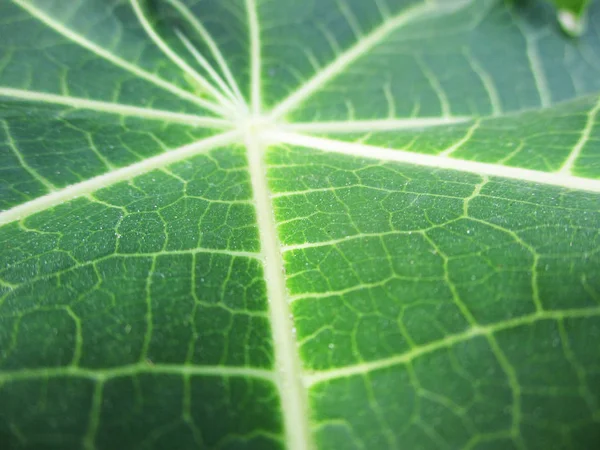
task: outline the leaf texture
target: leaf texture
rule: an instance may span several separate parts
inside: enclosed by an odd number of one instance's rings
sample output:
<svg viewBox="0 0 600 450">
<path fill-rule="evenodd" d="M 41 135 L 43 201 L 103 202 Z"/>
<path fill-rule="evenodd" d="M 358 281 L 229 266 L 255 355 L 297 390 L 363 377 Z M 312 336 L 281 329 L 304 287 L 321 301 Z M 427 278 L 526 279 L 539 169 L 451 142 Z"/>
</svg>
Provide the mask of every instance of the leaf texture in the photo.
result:
<svg viewBox="0 0 600 450">
<path fill-rule="evenodd" d="M 600 5 L 590 2 L 585 29 L 577 40 L 566 37 L 554 20 L 556 12 L 546 1 L 454 0 L 277 0 L 7 0 L 0 3 L 0 445 L 9 449 L 479 449 L 592 449 L 600 444 Z"/>
</svg>

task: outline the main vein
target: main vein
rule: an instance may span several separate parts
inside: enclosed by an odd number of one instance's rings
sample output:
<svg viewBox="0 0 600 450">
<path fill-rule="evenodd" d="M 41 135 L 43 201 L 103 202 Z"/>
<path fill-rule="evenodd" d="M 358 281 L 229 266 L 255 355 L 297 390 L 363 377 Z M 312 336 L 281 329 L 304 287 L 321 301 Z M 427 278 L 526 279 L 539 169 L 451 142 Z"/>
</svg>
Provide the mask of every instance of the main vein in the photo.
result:
<svg viewBox="0 0 600 450">
<path fill-rule="evenodd" d="M 0 213 L 0 225 L 24 218 L 84 195 L 89 194 L 122 181 L 126 181 L 137 176 L 212 149 L 235 142 L 241 134 L 237 131 L 230 131 L 161 154 L 130 165 L 69 186 L 65 188 L 22 204 Z"/>
<path fill-rule="evenodd" d="M 309 425 L 307 399 L 301 376 L 301 366 L 292 323 L 281 251 L 281 244 L 278 238 L 273 206 L 268 187 L 264 150 L 259 131 L 254 127 L 252 120 L 262 119 L 260 33 L 256 0 L 245 0 L 249 24 L 251 67 L 250 89 L 251 97 L 251 110 L 253 117 L 249 123 L 245 124 L 245 139 L 248 158 L 250 176 L 255 203 L 263 259 L 264 272 L 271 323 L 275 362 L 276 377 L 284 422 L 286 447 L 290 450 L 308 450 L 314 448 Z"/>
<path fill-rule="evenodd" d="M 450 169 L 482 175 L 501 177 L 537 183 L 595 192 L 600 192 L 600 180 L 582 178 L 555 172 L 543 172 L 529 169 L 451 158 L 446 156 L 423 154 L 362 144 L 348 142 L 277 130 L 273 129 L 266 132 L 264 137 L 273 143 L 284 143 L 319 150 L 386 161 L 392 161 L 443 169 Z"/>
<path fill-rule="evenodd" d="M 255 204 L 264 261 L 264 268 L 270 312 L 278 384 L 286 433 L 286 440 L 289 450 L 305 450 L 313 448 L 308 423 L 308 413 L 305 390 L 301 383 L 301 368 L 290 318 L 289 301 L 285 284 L 284 268 L 276 226 L 266 178 L 266 167 L 263 161 L 263 151 L 257 137 L 250 130 L 246 135 L 246 142 L 252 186 L 255 198 Z"/>
</svg>

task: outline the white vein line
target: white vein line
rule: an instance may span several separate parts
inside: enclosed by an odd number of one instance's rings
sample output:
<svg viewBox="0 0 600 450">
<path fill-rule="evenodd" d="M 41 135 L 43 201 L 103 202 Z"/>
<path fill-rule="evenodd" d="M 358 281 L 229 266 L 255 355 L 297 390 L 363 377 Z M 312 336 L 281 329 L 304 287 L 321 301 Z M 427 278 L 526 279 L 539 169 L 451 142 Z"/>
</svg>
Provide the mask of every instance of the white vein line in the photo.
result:
<svg viewBox="0 0 600 450">
<path fill-rule="evenodd" d="M 152 27 L 150 23 L 144 14 L 138 0 L 130 0 L 132 6 L 139 21 L 143 28 L 154 43 L 159 47 L 161 51 L 179 67 L 192 78 L 204 89 L 212 95 L 223 109 L 235 111 L 236 107 L 231 101 L 222 95 L 220 91 L 190 66 L 178 55 L 171 49 Z"/>
<path fill-rule="evenodd" d="M 224 74 L 226 79 L 238 98 L 243 102 L 244 98 L 235 80 L 227 63 L 214 40 L 202 24 L 197 19 L 185 5 L 178 0 L 166 0 L 180 12 L 189 23 L 198 33 L 208 46 Z"/>
<path fill-rule="evenodd" d="M 232 124 L 226 120 L 173 112 L 169 111 L 152 109 L 121 104 L 53 94 L 9 88 L 0 87 L 0 96 L 15 98 L 26 101 L 35 101 L 58 104 L 72 107 L 122 115 L 136 116 L 151 119 L 189 124 L 197 126 L 225 128 Z"/>
<path fill-rule="evenodd" d="M 301 383 L 301 364 L 298 357 L 297 347 L 290 317 L 289 301 L 283 273 L 284 266 L 271 201 L 266 178 L 266 165 L 263 160 L 264 154 L 262 145 L 250 127 L 245 137 L 251 181 L 255 200 L 257 219 L 264 263 L 264 277 L 266 282 L 276 367 L 276 374 L 282 407 L 287 447 L 291 450 L 306 450 L 314 448 L 309 430 L 306 393 Z"/>
<path fill-rule="evenodd" d="M 571 174 L 574 165 L 577 159 L 580 155 L 584 147 L 589 140 L 592 133 L 597 116 L 600 109 L 600 98 L 598 98 L 595 106 L 588 112 L 587 117 L 586 124 L 577 143 L 575 145 L 565 162 L 559 170 L 560 173 Z"/>
<path fill-rule="evenodd" d="M 114 55 L 90 41 L 68 29 L 63 25 L 44 13 L 37 9 L 32 5 L 23 0 L 12 0 L 17 4 L 27 11 L 33 16 L 65 37 L 90 51 L 118 66 L 178 96 L 179 97 L 192 102 L 206 109 L 219 114 L 224 114 L 221 107 L 210 102 L 204 100 L 191 93 L 184 90 Z"/>
<path fill-rule="evenodd" d="M 14 155 L 17 159 L 25 171 L 28 172 L 31 177 L 39 182 L 46 187 L 47 190 L 51 192 L 57 188 L 51 183 L 42 176 L 25 161 L 24 157 L 18 150 L 10 131 L 9 127 L 5 121 L 1 121 L 7 137 L 8 142 L 8 146 L 12 151 Z"/>
<path fill-rule="evenodd" d="M 250 84 L 251 92 L 251 108 L 254 115 L 259 115 L 262 109 L 261 76 L 261 55 L 260 28 L 258 18 L 257 6 L 255 0 L 246 0 L 246 7 L 248 16 L 250 39 L 251 76 Z"/>
<path fill-rule="evenodd" d="M 236 95 L 209 63 L 193 45 L 187 37 L 179 30 L 175 28 L 175 33 L 190 53 L 203 68 L 207 71 L 210 76 L 221 89 L 222 92 L 231 100 L 236 104 L 243 104 L 244 100 L 236 96 Z"/>
<path fill-rule="evenodd" d="M 480 121 L 475 121 L 467 131 L 463 137 L 454 144 L 449 147 L 443 151 L 439 153 L 439 156 L 448 156 L 452 154 L 459 149 L 466 143 L 471 139 L 474 133 L 480 125 Z"/>
<path fill-rule="evenodd" d="M 230 376 L 251 377 L 273 381 L 274 373 L 265 369 L 246 367 L 224 366 L 207 366 L 158 364 L 139 363 L 120 367 L 91 369 L 74 366 L 67 366 L 48 368 L 13 370 L 0 370 L 0 382 L 40 378 L 63 377 L 77 377 L 101 380 L 135 375 L 142 373 L 156 373 L 181 375 Z"/>
<path fill-rule="evenodd" d="M 487 163 L 455 159 L 448 157 L 410 152 L 347 142 L 298 134 L 282 131 L 265 131 L 265 138 L 274 143 L 283 143 L 325 151 L 379 160 L 399 162 L 441 169 L 448 169 L 484 175 L 507 178 L 574 189 L 596 192 L 600 192 L 600 180 L 586 179 L 558 173 L 551 173 Z"/>
<path fill-rule="evenodd" d="M 398 15 L 382 23 L 382 25 L 360 40 L 352 47 L 340 54 L 338 58 L 315 75 L 275 107 L 270 114 L 270 119 L 275 120 L 289 112 L 300 104 L 332 79 L 341 73 L 350 65 L 380 42 L 391 33 L 413 20 L 430 13 L 440 13 L 444 11 L 460 8 L 466 2 L 461 1 L 457 2 L 448 2 L 448 6 L 441 6 L 440 4 L 424 3 L 408 8 Z"/>
<path fill-rule="evenodd" d="M 368 120 L 333 121 L 286 123 L 279 125 L 278 129 L 283 130 L 297 132 L 322 133 L 354 133 L 376 131 L 388 131 L 425 128 L 444 125 L 449 125 L 464 122 L 472 119 L 469 117 L 442 117 L 420 118 L 392 119 Z"/>
<path fill-rule="evenodd" d="M 330 370 L 314 372 L 305 376 L 305 386 L 311 386 L 323 382 L 367 373 L 377 370 L 404 364 L 424 355 L 465 342 L 480 336 L 493 336 L 496 332 L 525 325 L 529 325 L 541 320 L 560 320 L 566 318 L 579 318 L 594 317 L 600 315 L 600 307 L 587 309 L 562 311 L 543 311 L 511 319 L 492 325 L 471 327 L 461 333 L 453 334 L 441 339 L 412 349 L 405 353 L 374 361 L 366 362 Z"/>
<path fill-rule="evenodd" d="M 230 131 L 173 150 L 144 160 L 139 162 L 67 187 L 25 203 L 0 213 L 0 225 L 24 218 L 84 195 L 90 194 L 98 190 L 162 167 L 206 151 L 235 142 L 239 135 L 238 131 Z"/>
</svg>

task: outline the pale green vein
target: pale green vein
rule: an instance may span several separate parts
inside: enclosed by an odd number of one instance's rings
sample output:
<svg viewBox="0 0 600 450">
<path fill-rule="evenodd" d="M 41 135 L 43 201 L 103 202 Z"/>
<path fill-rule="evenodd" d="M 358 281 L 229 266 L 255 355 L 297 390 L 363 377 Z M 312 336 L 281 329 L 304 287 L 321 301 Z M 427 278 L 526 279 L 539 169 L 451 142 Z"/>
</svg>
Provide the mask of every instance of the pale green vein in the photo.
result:
<svg viewBox="0 0 600 450">
<path fill-rule="evenodd" d="M 102 405 L 102 400 L 104 384 L 104 380 L 99 380 L 95 383 L 92 400 L 88 421 L 88 426 L 85 434 L 83 438 L 83 446 L 84 450 L 96 450 L 95 441 L 100 422 L 100 418 Z"/>
<path fill-rule="evenodd" d="M 445 149 L 437 155 L 441 156 L 449 156 L 459 149 L 468 142 L 472 137 L 474 133 L 478 128 L 481 122 L 478 120 L 474 121 L 465 134 L 464 137 L 459 140 L 454 144 Z"/>
<path fill-rule="evenodd" d="M 42 176 L 34 169 L 28 164 L 21 153 L 18 149 L 7 124 L 5 121 L 1 121 L 4 130 L 7 137 L 7 143 L 12 152 L 19 162 L 22 168 L 33 178 L 46 187 L 49 192 L 55 191 L 56 187 Z"/>
<path fill-rule="evenodd" d="M 201 67 L 205 69 L 213 80 L 219 87 L 224 94 L 235 104 L 237 104 L 237 108 L 243 108 L 245 105 L 243 98 L 237 96 L 216 71 L 195 47 L 187 37 L 179 30 L 175 28 L 175 33 L 180 40 L 184 45 L 190 54 L 194 57 Z"/>
<path fill-rule="evenodd" d="M 301 300 L 327 298 L 342 296 L 346 295 L 350 293 L 362 290 L 369 290 L 383 287 L 387 284 L 394 281 L 417 281 L 421 282 L 426 281 L 446 281 L 443 276 L 431 277 L 416 276 L 412 277 L 408 276 L 393 275 L 377 282 L 369 283 L 361 283 L 354 286 L 338 290 L 331 290 L 323 292 L 305 292 L 289 296 L 290 304 Z M 292 279 L 296 276 L 304 274 L 302 271 L 288 276 L 288 280 Z"/>
<path fill-rule="evenodd" d="M 24 218 L 31 215 L 48 209 L 81 196 L 90 194 L 98 190 L 165 166 L 215 148 L 233 143 L 239 138 L 240 134 L 236 131 L 230 131 L 173 150 L 117 170 L 103 174 L 82 182 L 75 184 L 22 204 L 0 213 L 0 225 Z"/>
<path fill-rule="evenodd" d="M 497 445 L 498 441 L 507 440 L 512 439 L 512 435 L 510 431 L 506 431 L 502 430 L 504 431 L 499 431 L 482 434 L 477 434 L 471 437 L 471 438 L 465 445 L 461 450 L 471 450 L 476 449 L 485 448 L 487 443 L 490 443 L 491 446 Z"/>
<path fill-rule="evenodd" d="M 391 13 L 388 6 L 385 1 L 386 0 L 375 0 L 375 4 L 382 18 L 382 19 L 386 20 L 390 18 Z"/>
<path fill-rule="evenodd" d="M 538 268 L 540 256 L 533 246 L 524 241 L 516 232 L 507 229 L 495 224 L 471 217 L 469 217 L 469 220 L 480 223 L 483 225 L 497 230 L 508 235 L 515 242 L 530 253 L 532 257 L 531 272 L 531 279 L 532 301 L 537 312 L 543 311 L 543 305 L 539 293 Z"/>
<path fill-rule="evenodd" d="M 382 87 L 386 101 L 388 109 L 388 118 L 393 120 L 395 118 L 396 114 L 395 98 L 393 94 L 391 86 L 391 82 L 387 82 Z"/>
<path fill-rule="evenodd" d="M 514 179 L 527 182 L 543 184 L 594 192 L 600 192 L 600 180 L 587 179 L 559 173 L 542 172 L 533 170 L 452 158 L 443 156 L 415 153 L 406 151 L 353 143 L 281 131 L 270 130 L 265 132 L 264 138 L 274 143 L 284 143 L 319 150 L 366 158 L 412 164 L 440 169 L 448 169 L 477 174 Z"/>
<path fill-rule="evenodd" d="M 480 79 L 489 98 L 492 110 L 492 115 L 496 116 L 502 114 L 503 110 L 499 94 L 492 77 L 475 57 L 469 49 L 466 46 L 463 50 L 465 57 L 473 70 Z"/>
<path fill-rule="evenodd" d="M 143 117 L 148 119 L 188 124 L 201 127 L 214 128 L 226 128 L 231 126 L 231 122 L 226 120 L 190 114 L 179 113 L 168 111 L 134 106 L 117 103 L 100 101 L 68 96 L 52 94 L 42 92 L 0 87 L 0 96 L 17 99 L 30 102 L 36 102 L 49 103 L 63 105 L 78 109 L 84 109 L 125 116 Z"/>
<path fill-rule="evenodd" d="M 260 115 L 262 109 L 261 76 L 261 53 L 260 28 L 256 0 L 246 0 L 246 6 L 249 26 L 251 77 L 250 83 L 251 97 L 251 109 L 253 114 L 257 116 Z"/>
<path fill-rule="evenodd" d="M 577 376 L 579 384 L 579 390 L 581 398 L 585 401 L 589 409 L 589 412 L 594 415 L 598 407 L 596 403 L 594 394 L 590 390 L 586 378 L 586 370 L 577 359 L 570 345 L 566 329 L 565 330 L 564 320 L 558 320 L 558 327 L 562 348 L 566 358 L 571 365 Z"/>
<path fill-rule="evenodd" d="M 361 29 L 358 21 L 356 17 L 348 5 L 345 0 L 336 0 L 336 4 L 341 14 L 345 19 L 356 39 L 360 39 L 363 37 L 363 33 Z"/>
<path fill-rule="evenodd" d="M 416 118 L 394 119 L 393 118 L 374 120 L 321 121 L 315 122 L 282 123 L 277 129 L 284 131 L 315 133 L 352 133 L 378 131 L 388 131 L 413 129 L 416 130 L 445 125 L 455 124 L 465 122 L 472 119 L 469 117 L 436 117 Z"/>
<path fill-rule="evenodd" d="M 146 310 L 144 319 L 145 321 L 145 330 L 140 359 L 140 363 L 148 359 L 148 352 L 152 338 L 153 328 L 153 310 L 152 287 L 152 278 L 155 273 L 157 258 L 153 256 L 151 266 L 146 277 L 145 292 L 145 300 Z"/>
<path fill-rule="evenodd" d="M 75 326 L 75 340 L 73 352 L 73 357 L 71 363 L 73 365 L 78 365 L 81 358 L 83 345 L 82 322 L 81 320 L 73 310 L 71 306 L 65 306 L 64 310 L 69 316 L 73 322 Z"/>
<path fill-rule="evenodd" d="M 108 170 L 115 170 L 116 167 L 100 152 L 95 144 L 92 134 L 88 132 L 84 132 L 90 149 L 94 154 L 104 165 Z"/>
<path fill-rule="evenodd" d="M 139 22 L 150 38 L 165 55 L 194 80 L 205 90 L 212 95 L 219 105 L 222 110 L 235 112 L 237 108 L 235 104 L 230 100 L 223 96 L 219 90 L 215 88 L 212 84 L 185 62 L 178 54 L 174 52 L 154 29 L 148 20 L 143 11 L 138 0 L 130 0 L 133 9 Z"/>
<path fill-rule="evenodd" d="M 443 261 L 444 279 L 452 295 L 453 301 L 456 306 L 460 311 L 464 319 L 469 323 L 471 327 L 477 327 L 477 321 L 471 310 L 462 299 L 455 284 L 450 276 L 449 263 L 450 259 L 446 253 L 442 249 L 431 237 L 424 233 L 424 238 L 434 250 L 436 255 L 438 255 Z"/>
<path fill-rule="evenodd" d="M 155 252 L 119 253 L 114 253 L 96 258 L 90 261 L 74 264 L 63 270 L 53 272 L 53 275 L 59 275 L 65 273 L 71 272 L 76 269 L 91 266 L 95 268 L 97 264 L 103 261 L 114 259 L 124 259 L 129 258 L 133 259 L 144 258 L 154 258 L 160 256 L 189 255 L 193 257 L 197 255 L 223 255 L 233 257 L 249 258 L 263 262 L 263 256 L 258 253 L 221 249 L 193 248 L 186 250 L 163 250 Z M 5 286 L 12 290 L 16 289 L 20 286 L 7 283 L 0 279 L 0 284 Z M 30 281 L 38 279 L 37 277 L 33 277 Z M 3 300 L 0 297 L 0 306 Z M 5 313 L 4 317 L 9 317 Z M 35 232 L 38 230 L 29 230 Z M 39 305 L 37 308 L 41 308 Z"/>
<path fill-rule="evenodd" d="M 577 142 L 573 148 L 567 159 L 559 170 L 560 173 L 571 174 L 574 166 L 584 147 L 590 138 L 600 109 L 600 97 L 594 106 L 587 114 L 586 124 Z"/>
<path fill-rule="evenodd" d="M 521 411 L 521 388 L 516 371 L 503 350 L 502 350 L 493 333 L 488 333 L 486 336 L 488 343 L 498 362 L 507 377 L 512 394 L 512 408 L 511 415 L 512 419 L 511 428 L 511 437 L 520 450 L 527 450 L 520 435 Z"/>
<path fill-rule="evenodd" d="M 526 52 L 530 65 L 531 71 L 538 94 L 540 101 L 541 107 L 548 107 L 551 103 L 551 94 L 548 85 L 547 77 L 544 70 L 542 61 L 538 51 L 537 44 L 526 30 L 524 30 L 522 25 L 520 25 L 526 44 Z M 517 24 L 520 24 L 519 19 L 517 17 L 515 20 Z"/>
<path fill-rule="evenodd" d="M 177 9 L 204 41 L 207 45 L 220 67 L 231 88 L 235 92 L 237 99 L 238 97 L 243 104 L 243 97 L 237 84 L 226 61 L 213 38 L 212 37 L 205 28 L 184 4 L 179 0 L 166 0 Z"/>
<path fill-rule="evenodd" d="M 191 93 L 180 88 L 130 63 L 111 53 L 80 35 L 69 29 L 31 4 L 24 0 L 11 0 L 13 1 L 43 23 L 73 42 L 118 66 L 155 85 L 170 92 L 175 95 L 181 98 L 192 102 L 210 111 L 220 114 L 224 112 L 220 106 L 204 100 Z"/>
<path fill-rule="evenodd" d="M 104 369 L 102 368 L 87 368 L 72 366 L 15 370 L 0 370 L 0 383 L 23 380 L 57 378 L 62 377 L 83 378 L 97 380 L 107 380 L 121 377 L 134 376 L 148 373 L 155 374 L 209 376 L 246 377 L 274 381 L 275 373 L 269 370 L 259 368 L 228 366 L 213 366 L 162 364 L 151 364 L 143 362 L 135 364 Z"/>
<path fill-rule="evenodd" d="M 423 234 L 427 229 L 426 230 L 410 231 L 390 230 L 390 231 L 375 233 L 359 233 L 345 236 L 341 238 L 333 239 L 326 241 L 309 242 L 303 243 L 286 245 L 282 246 L 282 253 L 310 248 L 329 246 L 335 246 L 342 243 L 349 242 L 357 239 L 374 238 L 379 238 L 392 235 L 402 235 Z"/>
<path fill-rule="evenodd" d="M 269 117 L 273 120 L 280 118 L 301 104 L 330 81 L 344 71 L 358 59 L 366 54 L 374 47 L 395 31 L 407 24 L 431 14 L 440 14 L 461 8 L 467 2 L 463 1 L 448 2 L 444 5 L 425 2 L 407 8 L 396 16 L 385 21 L 377 28 L 363 38 L 359 40 L 350 48 L 339 55 L 337 59 L 316 74 L 302 85 L 294 92 L 272 109 Z"/>
<path fill-rule="evenodd" d="M 194 437 L 195 442 L 200 446 L 202 442 L 202 434 L 199 428 L 195 424 L 192 412 L 192 399 L 191 378 L 188 373 L 183 376 L 183 388 L 181 400 L 182 404 L 182 418 L 184 421 L 190 428 Z"/>
<path fill-rule="evenodd" d="M 440 102 L 441 114 L 444 117 L 451 117 L 452 114 L 450 104 L 448 97 L 443 88 L 443 87 L 435 74 L 420 57 L 416 57 L 417 64 L 421 70 L 423 74 L 429 83 L 432 89 L 438 98 L 439 104 Z"/>
<path fill-rule="evenodd" d="M 246 258 L 261 259 L 261 255 L 257 253 L 243 251 L 239 251 L 224 249 L 195 247 L 184 250 L 162 250 L 155 252 L 139 252 L 128 254 L 130 253 L 116 253 L 112 255 L 108 255 L 103 258 L 118 257 L 131 257 L 135 258 L 140 257 L 150 257 L 174 255 L 185 255 L 208 254 L 215 254 Z M 96 262 L 100 260 L 96 258 Z"/>
<path fill-rule="evenodd" d="M 539 312 L 514 318 L 491 325 L 470 327 L 463 332 L 449 335 L 441 339 L 415 348 L 405 353 L 374 361 L 323 371 L 316 371 L 305 375 L 305 384 L 308 386 L 341 378 L 358 375 L 407 363 L 421 356 L 432 353 L 438 350 L 448 348 L 473 339 L 477 337 L 486 337 L 501 331 L 526 325 L 530 325 L 541 320 L 560 320 L 566 318 L 581 318 L 596 317 L 600 315 L 600 307 L 594 308 Z"/>
</svg>

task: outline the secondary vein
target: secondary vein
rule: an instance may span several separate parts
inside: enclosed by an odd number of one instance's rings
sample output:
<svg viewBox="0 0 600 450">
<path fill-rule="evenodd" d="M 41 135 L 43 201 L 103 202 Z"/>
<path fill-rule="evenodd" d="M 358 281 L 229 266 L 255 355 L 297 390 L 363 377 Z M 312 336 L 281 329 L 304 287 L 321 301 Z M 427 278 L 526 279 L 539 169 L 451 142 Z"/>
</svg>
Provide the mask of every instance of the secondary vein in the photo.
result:
<svg viewBox="0 0 600 450">
<path fill-rule="evenodd" d="M 196 81 L 199 85 L 213 96 L 223 110 L 231 111 L 235 113 L 236 105 L 232 101 L 227 98 L 207 80 L 186 63 L 178 54 L 173 51 L 151 25 L 144 13 L 140 4 L 139 0 L 130 0 L 133 9 L 142 27 L 150 38 L 164 54 L 186 73 Z"/>
<path fill-rule="evenodd" d="M 117 103 L 86 99 L 78 97 L 59 95 L 35 91 L 31 91 L 4 87 L 0 87 L 0 96 L 33 102 L 53 103 L 81 109 L 85 109 L 113 114 L 134 116 L 163 121 L 183 123 L 198 126 L 221 128 L 225 128 L 231 125 L 231 122 L 227 120 L 190 114 L 179 113 L 170 111 L 139 107 Z"/>
<path fill-rule="evenodd" d="M 264 137 L 274 143 L 283 143 L 330 152 L 379 160 L 405 163 L 441 169 L 447 169 L 484 175 L 514 179 L 528 182 L 537 183 L 594 192 L 600 192 L 600 180 L 582 178 L 555 172 L 543 172 L 534 170 L 466 160 L 456 159 L 446 156 L 425 154 L 349 142 L 275 130 L 267 130 Z"/>
<path fill-rule="evenodd" d="M 14 207 L 0 213 L 0 225 L 19 220 L 34 214 L 48 209 L 79 197 L 148 172 L 206 151 L 235 142 L 241 134 L 236 131 L 230 131 L 179 148 L 147 159 L 137 163 L 103 174 L 82 182 L 71 185 L 65 188 Z"/>
<path fill-rule="evenodd" d="M 138 67 L 107 51 L 101 47 L 69 29 L 28 2 L 21 0 L 12 0 L 18 5 L 24 9 L 37 19 L 71 41 L 114 64 L 154 84 L 159 87 L 168 91 L 183 99 L 190 101 L 208 110 L 221 115 L 224 112 L 220 106 L 204 100 L 197 96 L 166 81 L 161 78 Z"/>
<path fill-rule="evenodd" d="M 386 20 L 377 28 L 362 39 L 357 40 L 356 44 L 341 54 L 330 64 L 314 75 L 294 92 L 273 108 L 270 114 L 270 119 L 275 120 L 290 112 L 330 81 L 392 33 L 407 24 L 428 14 L 438 14 L 443 11 L 458 9 L 469 1 L 450 2 L 443 6 L 437 3 L 424 2 L 407 8 L 395 17 Z"/>
</svg>

